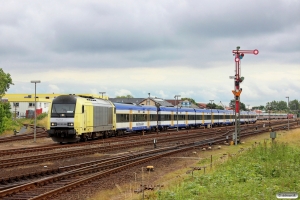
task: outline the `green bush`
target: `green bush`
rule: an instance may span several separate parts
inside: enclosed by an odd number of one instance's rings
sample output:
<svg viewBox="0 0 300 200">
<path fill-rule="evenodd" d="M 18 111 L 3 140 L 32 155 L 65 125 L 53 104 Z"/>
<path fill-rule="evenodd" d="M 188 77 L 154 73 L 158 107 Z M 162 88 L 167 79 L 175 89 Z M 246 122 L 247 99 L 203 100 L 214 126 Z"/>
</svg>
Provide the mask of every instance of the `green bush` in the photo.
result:
<svg viewBox="0 0 300 200">
<path fill-rule="evenodd" d="M 46 118 L 48 114 L 47 113 L 43 113 L 37 116 L 37 120 L 41 120 L 45 118 L 45 116 Z"/>
</svg>

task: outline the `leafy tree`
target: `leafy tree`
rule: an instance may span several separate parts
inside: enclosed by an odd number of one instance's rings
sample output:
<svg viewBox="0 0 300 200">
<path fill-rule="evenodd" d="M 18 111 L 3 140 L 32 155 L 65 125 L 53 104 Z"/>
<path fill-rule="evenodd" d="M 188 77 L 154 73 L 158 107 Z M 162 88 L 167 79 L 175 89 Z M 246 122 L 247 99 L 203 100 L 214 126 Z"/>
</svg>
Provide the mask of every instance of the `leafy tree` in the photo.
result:
<svg viewBox="0 0 300 200">
<path fill-rule="evenodd" d="M 295 111 L 300 110 L 300 102 L 299 101 L 295 99 L 295 100 L 290 101 L 289 104 L 289 108 L 293 111 Z"/>
<path fill-rule="evenodd" d="M 224 110 L 224 107 L 219 105 L 218 106 L 217 104 L 216 109 L 220 110 Z"/>
<path fill-rule="evenodd" d="M 233 108 L 234 111 L 235 109 L 235 102 L 236 102 L 234 99 L 230 101 L 229 106 L 229 107 Z M 240 103 L 240 110 L 242 110 L 246 111 L 247 110 L 245 104 L 241 102 Z"/>
<path fill-rule="evenodd" d="M 278 102 L 274 101 L 270 102 L 267 102 L 265 108 L 266 111 L 271 110 L 275 110 L 273 111 L 278 110 Z"/>
<path fill-rule="evenodd" d="M 0 68 L 0 98 L 4 96 L 5 92 L 10 88 L 10 85 L 14 85 L 12 81 L 11 77 L 9 73 L 6 74 L 3 70 L 4 69 Z"/>
<path fill-rule="evenodd" d="M 285 101 L 275 101 L 275 100 L 271 102 L 267 102 L 265 109 L 266 111 L 270 110 L 277 111 L 283 111 L 283 110 L 287 111 L 288 109 L 287 102 Z"/>
<path fill-rule="evenodd" d="M 192 103 L 196 105 L 197 105 L 196 101 L 194 99 L 190 98 L 181 98 L 182 101 L 187 100 Z"/>
<path fill-rule="evenodd" d="M 287 109 L 287 103 L 284 101 L 279 101 L 277 104 L 277 109 L 279 110 L 283 110 Z"/>
<path fill-rule="evenodd" d="M 263 110 L 266 108 L 262 105 L 258 106 L 251 107 L 253 108 L 251 109 Z"/>
<path fill-rule="evenodd" d="M 214 104 L 208 103 L 206 105 L 207 110 L 208 109 L 215 109 L 216 105 L 217 104 L 212 103 Z"/>
<path fill-rule="evenodd" d="M 9 125 L 11 120 L 12 120 L 12 115 L 10 111 L 10 103 L 6 102 L 0 102 L 0 133 L 2 133 L 7 129 Z"/>
<path fill-rule="evenodd" d="M 207 105 L 206 103 L 206 108 L 211 109 L 220 109 L 221 110 L 222 109 L 223 111 L 223 107 L 218 105 L 214 103 L 210 104 L 212 103 L 208 103 Z"/>
<path fill-rule="evenodd" d="M 13 83 L 11 77 L 9 73 L 6 74 L 3 70 L 4 69 L 0 68 L 0 133 L 3 133 L 6 129 L 8 126 L 10 120 L 11 122 L 12 113 L 11 115 L 10 108 L 10 103 L 6 102 L 2 102 L 1 99 L 4 95 L 6 91 L 11 87 L 9 86 L 14 84 Z"/>
<path fill-rule="evenodd" d="M 116 96 L 116 98 L 135 98 L 131 95 L 127 95 L 125 96 Z"/>
</svg>

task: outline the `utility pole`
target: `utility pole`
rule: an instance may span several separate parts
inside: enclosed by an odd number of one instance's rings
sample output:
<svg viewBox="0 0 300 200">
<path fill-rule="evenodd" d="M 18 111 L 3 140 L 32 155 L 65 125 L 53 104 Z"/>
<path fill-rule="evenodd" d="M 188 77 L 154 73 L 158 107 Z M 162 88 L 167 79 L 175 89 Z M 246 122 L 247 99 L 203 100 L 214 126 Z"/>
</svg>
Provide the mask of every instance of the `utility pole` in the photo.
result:
<svg viewBox="0 0 300 200">
<path fill-rule="evenodd" d="M 288 118 L 288 132 L 289 130 L 289 111 L 287 116 Z M 289 97 L 285 97 L 288 99 L 288 105 L 287 103 L 288 110 L 290 110 L 289 107 Z"/>
<path fill-rule="evenodd" d="M 103 94 L 107 93 L 105 92 L 99 92 L 99 94 L 102 94 L 102 100 L 103 98 Z"/>
<path fill-rule="evenodd" d="M 37 99 L 36 94 L 36 85 L 37 83 L 41 83 L 41 81 L 39 80 L 33 80 L 30 82 L 35 84 L 35 96 L 34 94 L 35 102 L 35 107 L 34 116 L 35 120 L 34 127 L 34 143 L 36 143 L 36 117 L 37 119 L 36 110 L 36 97 Z"/>
<path fill-rule="evenodd" d="M 237 46 L 235 51 L 234 49 L 232 52 L 235 57 L 235 67 L 234 86 L 234 90 L 232 90 L 233 95 L 234 93 L 235 101 L 235 144 L 236 146 L 239 140 L 240 143 L 240 131 L 241 133 L 240 124 L 240 95 L 242 91 L 242 88 L 240 88 L 240 84 L 244 79 L 244 77 L 240 77 L 241 73 L 240 64 L 241 60 L 244 56 L 244 54 L 252 54 L 256 55 L 260 52 L 257 49 L 253 50 L 240 50 L 240 46 Z"/>
<path fill-rule="evenodd" d="M 247 107 L 248 105 L 248 125 L 250 122 L 250 108 L 249 107 L 250 105 L 248 103 Z"/>
<path fill-rule="evenodd" d="M 178 104 L 177 106 L 178 97 L 181 97 L 181 95 L 176 95 L 174 96 L 175 100 L 175 105 L 177 108 L 176 114 L 177 122 L 177 133 L 178 131 Z M 177 99 L 176 100 L 176 98 L 177 98 Z"/>
<path fill-rule="evenodd" d="M 215 100 L 209 100 L 211 105 L 210 107 L 211 109 L 211 129 L 213 125 L 213 124 L 212 117 L 213 119 L 212 114 L 212 104 L 213 106 L 212 102 Z"/>
<path fill-rule="evenodd" d="M 145 186 L 144 188 L 143 177 L 143 166 L 142 168 L 142 192 L 143 192 L 142 196 L 143 194 L 142 199 L 144 200 L 144 190 Z"/>
</svg>

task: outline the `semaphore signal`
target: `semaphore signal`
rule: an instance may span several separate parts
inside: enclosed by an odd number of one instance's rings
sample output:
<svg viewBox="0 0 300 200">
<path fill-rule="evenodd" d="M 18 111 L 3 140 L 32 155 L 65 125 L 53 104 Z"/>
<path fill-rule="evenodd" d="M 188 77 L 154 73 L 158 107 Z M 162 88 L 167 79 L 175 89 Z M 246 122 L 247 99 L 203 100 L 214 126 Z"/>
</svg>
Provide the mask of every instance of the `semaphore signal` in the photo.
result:
<svg viewBox="0 0 300 200">
<path fill-rule="evenodd" d="M 240 48 L 238 45 L 235 51 L 234 49 L 232 52 L 234 54 L 235 58 L 235 67 L 234 86 L 234 90 L 232 90 L 233 95 L 234 93 L 235 101 L 235 131 L 233 139 L 235 140 L 235 144 L 236 146 L 239 141 L 240 143 L 240 131 L 241 133 L 240 126 L 240 97 L 242 90 L 242 88 L 240 88 L 240 84 L 244 79 L 244 77 L 240 77 L 241 73 L 240 66 L 241 59 L 243 59 L 244 55 L 247 54 L 252 54 L 256 55 L 260 52 L 256 49 L 252 50 L 240 50 Z"/>
</svg>

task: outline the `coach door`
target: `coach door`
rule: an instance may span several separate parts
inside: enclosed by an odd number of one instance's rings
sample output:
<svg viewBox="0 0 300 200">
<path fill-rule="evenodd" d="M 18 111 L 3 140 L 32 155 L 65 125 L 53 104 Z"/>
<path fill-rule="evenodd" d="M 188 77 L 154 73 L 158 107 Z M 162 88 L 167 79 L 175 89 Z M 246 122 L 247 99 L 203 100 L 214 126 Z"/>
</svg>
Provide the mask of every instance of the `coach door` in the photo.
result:
<svg viewBox="0 0 300 200">
<path fill-rule="evenodd" d="M 150 126 L 150 110 L 147 110 L 147 114 L 146 118 L 147 122 L 147 127 L 149 130 Z"/>
<path fill-rule="evenodd" d="M 129 129 L 132 130 L 133 114 L 132 110 L 129 110 Z"/>
<path fill-rule="evenodd" d="M 87 131 L 86 130 L 86 129 L 87 123 L 86 125 L 87 121 L 87 114 L 86 109 L 84 105 L 82 105 L 83 120 L 83 132 Z"/>
</svg>

